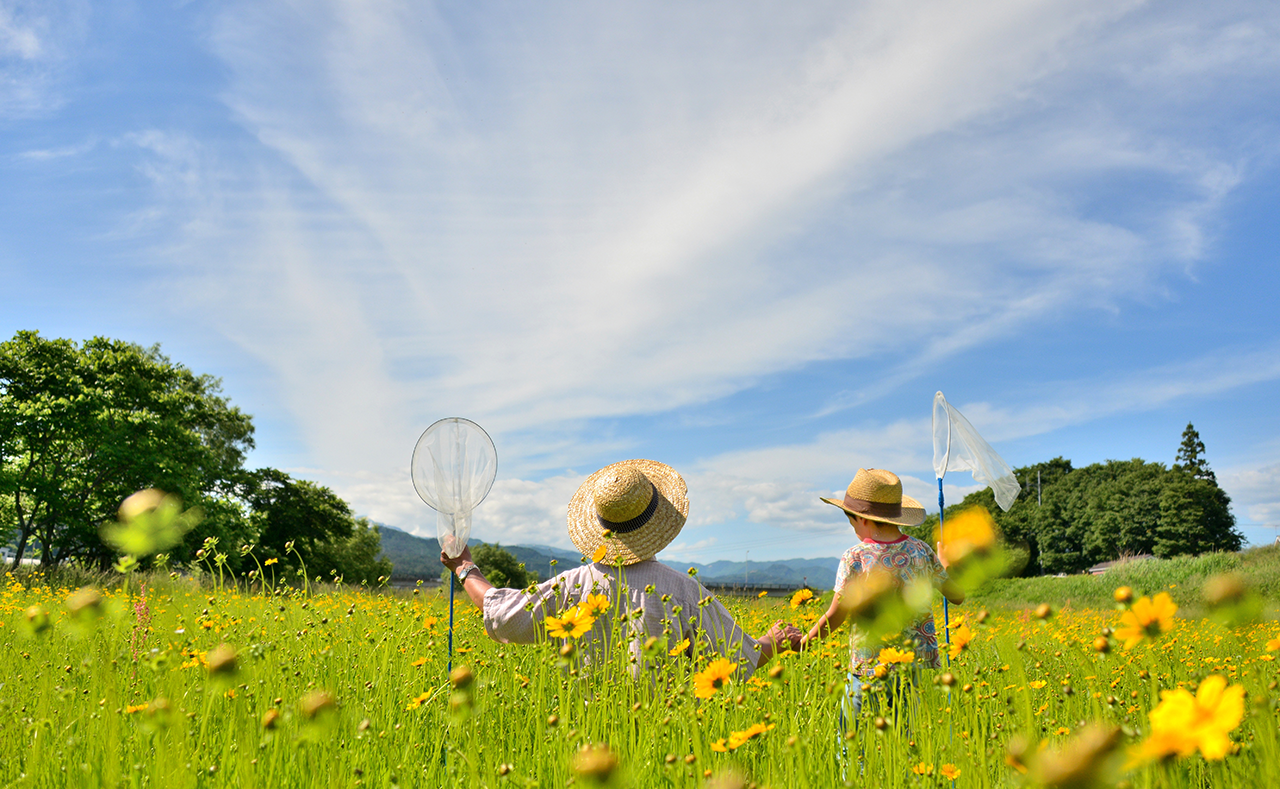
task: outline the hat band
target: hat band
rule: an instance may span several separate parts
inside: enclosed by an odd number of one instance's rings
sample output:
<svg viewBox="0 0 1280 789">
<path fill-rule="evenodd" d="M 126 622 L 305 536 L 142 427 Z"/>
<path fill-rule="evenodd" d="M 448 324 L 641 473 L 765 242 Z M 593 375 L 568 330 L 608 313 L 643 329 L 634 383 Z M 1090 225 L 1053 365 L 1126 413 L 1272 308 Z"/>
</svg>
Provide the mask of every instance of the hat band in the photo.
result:
<svg viewBox="0 0 1280 789">
<path fill-rule="evenodd" d="M 902 513 L 901 502 L 892 503 L 872 502 L 867 500 L 851 498 L 847 493 L 843 503 L 846 509 L 857 513 L 879 517 L 900 518 Z"/>
<path fill-rule="evenodd" d="M 597 513 L 597 519 L 601 526 L 616 533 L 624 534 L 640 528 L 649 522 L 656 511 L 660 497 L 656 487 L 651 480 L 652 492 L 649 504 L 641 514 L 625 522 L 612 522 Z"/>
</svg>

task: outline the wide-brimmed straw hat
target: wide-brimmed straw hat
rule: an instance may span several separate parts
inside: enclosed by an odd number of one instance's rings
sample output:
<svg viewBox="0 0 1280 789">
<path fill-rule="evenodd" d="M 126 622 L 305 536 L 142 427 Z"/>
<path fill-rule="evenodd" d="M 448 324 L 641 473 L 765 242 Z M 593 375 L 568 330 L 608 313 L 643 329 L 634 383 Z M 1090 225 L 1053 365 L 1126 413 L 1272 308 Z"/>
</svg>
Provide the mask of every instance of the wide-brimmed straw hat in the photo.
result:
<svg viewBox="0 0 1280 789">
<path fill-rule="evenodd" d="M 840 508 L 848 514 L 859 516 L 865 519 L 900 526 L 916 526 L 925 520 L 925 510 L 918 501 L 902 493 L 901 481 L 894 473 L 880 469 L 860 469 L 847 488 L 843 501 L 821 498 L 824 502 Z"/>
<path fill-rule="evenodd" d="M 688 512 L 687 486 L 680 474 L 665 464 L 653 460 L 635 459 L 612 464 L 590 475 L 575 493 L 568 506 L 568 532 L 575 546 L 587 557 L 594 557 L 601 546 L 606 548 L 602 563 L 631 565 L 652 558 L 678 535 L 686 520 Z"/>
</svg>

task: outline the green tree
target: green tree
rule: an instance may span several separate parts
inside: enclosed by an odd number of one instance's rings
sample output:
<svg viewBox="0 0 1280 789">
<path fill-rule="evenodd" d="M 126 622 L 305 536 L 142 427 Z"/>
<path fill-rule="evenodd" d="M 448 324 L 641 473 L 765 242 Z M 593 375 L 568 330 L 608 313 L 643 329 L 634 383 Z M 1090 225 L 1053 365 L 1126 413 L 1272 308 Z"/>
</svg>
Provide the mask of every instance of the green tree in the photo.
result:
<svg viewBox="0 0 1280 789">
<path fill-rule="evenodd" d="M 217 378 L 197 374 L 163 356 L 157 348 L 98 337 L 79 345 L 66 339 L 49 340 L 32 331 L 22 331 L 0 345 L 0 492 L 15 548 L 15 567 L 30 545 L 38 544 L 43 565 L 54 566 L 72 557 L 105 564 L 112 556 L 97 534 L 101 524 L 113 517 L 121 500 L 139 489 L 155 487 L 180 495 L 188 505 L 227 494 L 253 442 L 251 418 L 219 395 L 220 383 Z"/>
<path fill-rule="evenodd" d="M 1179 448 L 1175 461 L 1174 469 L 1184 471 L 1191 474 L 1194 478 L 1208 481 L 1216 484 L 1216 476 L 1209 466 L 1205 454 L 1205 446 L 1194 426 L 1189 422 L 1182 435 L 1182 442 Z"/>
<path fill-rule="evenodd" d="M 327 487 L 310 481 L 294 479 L 284 472 L 268 468 L 244 474 L 241 494 L 250 511 L 248 519 L 256 535 L 259 559 L 275 558 L 282 565 L 298 570 L 304 565 L 309 576 L 330 579 L 340 577 L 347 583 L 377 583 L 381 577 L 389 577 L 392 570 L 391 562 L 381 557 L 381 541 L 378 527 L 354 516 L 348 504 Z M 292 551 L 285 547 L 292 542 Z"/>
<path fill-rule="evenodd" d="M 350 536 L 320 543 L 315 546 L 313 560 L 331 577 L 340 577 L 346 583 L 375 586 L 392 575 L 392 562 L 380 556 L 382 549 L 379 527 L 364 518 L 357 518 Z"/>
<path fill-rule="evenodd" d="M 1023 573 L 1073 573 L 1125 555 L 1152 554 L 1163 557 L 1223 550 L 1239 550 L 1242 541 L 1229 508 L 1230 499 L 1211 479 L 1195 476 L 1184 463 L 1172 468 L 1138 459 L 1100 463 L 1076 469 L 1064 458 L 1014 470 L 1026 490 L 1033 491 L 1037 471 L 1040 475 L 1042 496 L 1021 495 L 1007 513 L 998 509 L 989 488 L 969 495 L 959 504 L 947 508 L 949 515 L 975 503 L 984 506 L 993 514 L 1009 549 L 1025 548 L 1028 559 Z M 938 521 L 933 515 L 919 531 L 929 534 Z M 1196 456 L 1203 460 L 1202 443 Z"/>
<path fill-rule="evenodd" d="M 266 468 L 244 474 L 241 496 L 251 510 L 250 519 L 256 532 L 260 558 L 276 558 L 281 564 L 297 568 L 299 556 L 310 574 L 327 576 L 333 567 L 325 561 L 327 544 L 349 540 L 355 529 L 355 519 L 348 504 L 326 487 L 306 480 L 297 480 L 282 471 Z"/>
<path fill-rule="evenodd" d="M 513 554 L 497 545 L 481 544 L 472 549 L 472 557 L 488 581 L 495 586 L 510 588 L 524 588 L 530 583 L 530 577 L 524 566 Z"/>
</svg>

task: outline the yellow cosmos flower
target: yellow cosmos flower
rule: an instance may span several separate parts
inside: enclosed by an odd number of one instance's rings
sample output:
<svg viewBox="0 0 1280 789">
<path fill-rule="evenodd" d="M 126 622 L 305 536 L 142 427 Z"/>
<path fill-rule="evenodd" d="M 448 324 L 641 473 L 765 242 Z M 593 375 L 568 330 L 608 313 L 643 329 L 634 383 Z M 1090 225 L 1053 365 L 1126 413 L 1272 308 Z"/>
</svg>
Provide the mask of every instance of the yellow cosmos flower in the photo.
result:
<svg viewBox="0 0 1280 789">
<path fill-rule="evenodd" d="M 1032 689 L 1040 689 L 1044 688 L 1047 684 L 1047 682 L 1043 680 L 1036 680 L 1028 683 Z"/>
<path fill-rule="evenodd" d="M 1221 760 L 1233 747 L 1228 735 L 1240 725 L 1244 712 L 1244 687 L 1239 685 L 1228 687 L 1226 678 L 1213 674 L 1201 682 L 1195 696 L 1183 688 L 1161 691 L 1161 702 L 1148 715 L 1151 725 L 1151 736 L 1140 746 L 1139 755 L 1142 760 L 1154 760 L 1173 756 L 1186 757 L 1198 750 L 1206 760 Z"/>
<path fill-rule="evenodd" d="M 972 630 L 968 627 L 967 623 L 963 623 L 951 633 L 951 642 L 949 655 L 953 659 L 957 658 L 968 646 L 972 639 L 973 635 Z"/>
<path fill-rule="evenodd" d="M 934 772 L 934 766 L 922 762 L 912 766 L 912 772 L 919 775 L 932 775 Z"/>
<path fill-rule="evenodd" d="M 757 596 L 759 598 L 763 598 L 768 595 L 768 591 L 766 589 L 765 591 L 761 591 Z"/>
<path fill-rule="evenodd" d="M 405 707 L 405 711 L 409 711 L 420 708 L 425 702 L 430 701 L 434 694 L 423 692 L 409 702 L 409 704 Z"/>
<path fill-rule="evenodd" d="M 1126 611 L 1121 616 L 1121 626 L 1115 630 L 1116 637 L 1125 640 L 1124 649 L 1130 649 L 1145 638 L 1153 639 L 1172 629 L 1174 615 L 1179 608 L 1166 592 L 1161 592 L 1153 598 L 1141 597 Z"/>
<path fill-rule="evenodd" d="M 980 553 L 992 547 L 996 540 L 997 535 L 995 521 L 987 510 L 979 505 L 947 518 L 945 526 L 945 536 L 936 528 L 933 541 L 942 543 L 942 551 L 948 565 L 960 562 L 976 552 Z"/>
<path fill-rule="evenodd" d="M 423 657 L 419 657 L 410 664 L 414 667 L 421 667 L 427 663 L 427 658 Z"/>
<path fill-rule="evenodd" d="M 545 622 L 548 633 L 553 637 L 578 639 L 590 630 L 595 621 L 595 617 L 588 611 L 576 604 L 570 607 L 558 617 L 547 616 Z"/>
<path fill-rule="evenodd" d="M 597 563 L 603 561 L 607 554 L 607 546 L 601 544 L 595 551 L 592 556 L 592 562 Z"/>
<path fill-rule="evenodd" d="M 264 566 L 270 566 L 278 563 L 278 560 L 275 558 L 269 558 L 264 562 Z"/>
<path fill-rule="evenodd" d="M 694 678 L 695 695 L 702 699 L 710 698 L 728 681 L 731 674 L 736 671 L 737 665 L 724 658 L 718 658 L 710 663 L 703 671 L 697 673 Z"/>
<path fill-rule="evenodd" d="M 586 600 L 579 605 L 583 610 L 592 616 L 597 616 L 607 610 L 610 605 L 608 598 L 602 594 L 588 594 Z"/>
<path fill-rule="evenodd" d="M 942 777 L 953 781 L 960 776 L 961 771 L 955 764 L 946 763 L 940 766 L 939 771 Z"/>
<path fill-rule="evenodd" d="M 790 601 L 790 605 L 793 609 L 798 608 L 803 604 L 814 597 L 813 592 L 807 588 L 803 588 L 793 594 Z"/>
<path fill-rule="evenodd" d="M 668 655 L 674 657 L 683 654 L 688 648 L 690 644 L 690 640 L 686 637 L 669 650 Z"/>
<path fill-rule="evenodd" d="M 1276 651 L 1280 650 L 1280 637 L 1269 640 L 1266 644 L 1266 650 L 1269 652 Z"/>
<path fill-rule="evenodd" d="M 914 661 L 915 657 L 914 652 L 901 650 L 891 647 L 886 647 L 881 650 L 877 658 L 880 663 L 890 665 L 900 663 L 910 663 Z"/>
<path fill-rule="evenodd" d="M 774 728 L 774 724 L 755 723 L 746 730 L 731 732 L 728 738 L 721 738 L 711 744 L 712 750 L 718 752 L 727 752 L 736 749 L 751 740 Z"/>
</svg>

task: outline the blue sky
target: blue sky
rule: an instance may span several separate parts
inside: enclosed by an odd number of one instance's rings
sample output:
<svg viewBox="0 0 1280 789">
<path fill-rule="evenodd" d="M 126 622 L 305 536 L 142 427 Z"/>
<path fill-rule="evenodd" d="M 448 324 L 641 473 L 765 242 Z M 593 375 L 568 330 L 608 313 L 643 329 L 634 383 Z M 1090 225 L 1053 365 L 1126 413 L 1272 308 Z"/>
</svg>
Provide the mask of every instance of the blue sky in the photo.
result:
<svg viewBox="0 0 1280 789">
<path fill-rule="evenodd" d="M 476 515 L 475 534 L 490 541 L 566 545 L 564 506 L 586 473 L 629 456 L 673 464 L 690 482 L 691 522 L 664 558 L 702 560 L 836 555 L 851 539 L 846 524 L 817 497 L 842 490 L 860 465 L 897 470 L 910 493 L 935 506 L 929 422 L 933 392 L 941 389 L 1014 467 L 1064 455 L 1077 465 L 1135 457 L 1172 463 L 1185 424 L 1195 422 L 1247 539 L 1268 544 L 1280 533 L 1280 267 L 1280 176 L 1280 6 L 1270 2 L 931 2 L 691 3 L 115 2 L 0 2 L 0 334 L 34 328 L 51 337 L 111 336 L 153 345 L 197 371 L 221 376 L 227 396 L 256 418 L 258 447 L 250 460 L 328 484 L 371 518 L 432 535 L 435 517 L 413 494 L 407 467 L 416 435 L 440 416 L 465 415 L 487 427 L 500 451 L 498 483 Z M 967 473 L 946 477 L 952 501 L 974 488 Z"/>
</svg>

